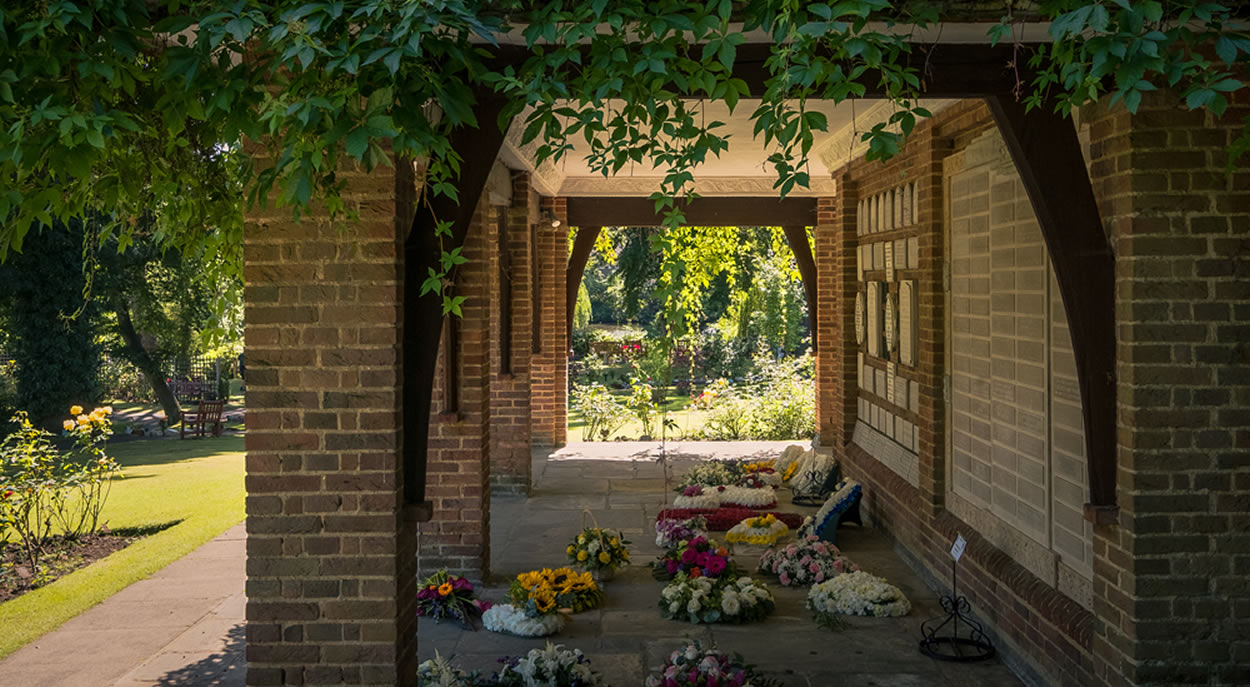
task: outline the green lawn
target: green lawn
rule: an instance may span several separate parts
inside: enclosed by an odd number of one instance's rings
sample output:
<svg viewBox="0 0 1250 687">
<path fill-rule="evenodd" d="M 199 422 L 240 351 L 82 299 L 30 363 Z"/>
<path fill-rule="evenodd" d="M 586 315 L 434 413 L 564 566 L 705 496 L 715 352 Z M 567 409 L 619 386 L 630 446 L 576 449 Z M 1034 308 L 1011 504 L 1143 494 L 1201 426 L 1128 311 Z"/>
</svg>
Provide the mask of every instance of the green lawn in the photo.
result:
<svg viewBox="0 0 1250 687">
<path fill-rule="evenodd" d="M 144 527 L 177 521 L 179 523 L 41 588 L 0 605 L 0 659 L 136 581 L 145 578 L 241 521 L 244 516 L 244 459 L 242 435 L 192 440 L 147 440 L 114 444 L 109 450 L 123 465 L 122 474 L 116 479 L 101 519 L 112 528 Z"/>
<path fill-rule="evenodd" d="M 706 415 L 704 411 L 690 411 L 686 409 L 692 401 L 689 397 L 679 392 L 673 386 L 667 389 L 667 399 L 661 408 L 668 412 L 667 418 L 676 423 L 678 429 L 669 431 L 668 438 L 672 439 L 684 435 L 688 435 L 702 427 Z M 568 410 L 568 442 L 583 442 L 586 423 L 580 412 L 571 406 Z M 610 439 L 614 440 L 622 437 L 632 440 L 638 439 L 642 431 L 641 422 L 632 419 L 611 435 Z M 612 390 L 612 394 L 622 403 L 629 397 L 631 391 L 627 390 Z M 656 435 L 654 439 L 659 440 L 659 425 L 663 415 L 657 415 L 655 426 Z"/>
</svg>

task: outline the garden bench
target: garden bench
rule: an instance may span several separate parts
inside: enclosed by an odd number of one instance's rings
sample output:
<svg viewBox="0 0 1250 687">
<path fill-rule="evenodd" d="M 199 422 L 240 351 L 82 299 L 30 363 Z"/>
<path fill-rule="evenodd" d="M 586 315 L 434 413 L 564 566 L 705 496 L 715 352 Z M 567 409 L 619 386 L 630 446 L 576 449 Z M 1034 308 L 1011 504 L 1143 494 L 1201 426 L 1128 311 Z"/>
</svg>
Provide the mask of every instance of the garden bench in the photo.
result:
<svg viewBox="0 0 1250 687">
<path fill-rule="evenodd" d="M 196 411 L 184 412 L 180 428 L 180 438 L 184 438 L 189 434 L 195 437 L 203 437 L 209 431 L 215 436 L 219 436 L 223 430 L 222 414 L 224 407 L 224 400 L 215 400 L 213 401 L 200 401 Z"/>
</svg>

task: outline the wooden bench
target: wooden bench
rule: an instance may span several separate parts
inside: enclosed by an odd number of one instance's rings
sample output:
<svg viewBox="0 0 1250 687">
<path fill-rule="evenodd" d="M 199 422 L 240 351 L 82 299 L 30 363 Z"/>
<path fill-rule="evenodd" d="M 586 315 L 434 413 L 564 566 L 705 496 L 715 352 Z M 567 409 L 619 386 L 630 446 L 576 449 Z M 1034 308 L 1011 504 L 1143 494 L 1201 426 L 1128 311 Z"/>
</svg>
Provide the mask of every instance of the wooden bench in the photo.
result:
<svg viewBox="0 0 1250 687">
<path fill-rule="evenodd" d="M 189 433 L 194 437 L 204 437 L 210 430 L 213 436 L 220 436 L 224 428 L 222 420 L 222 416 L 225 400 L 200 401 L 197 410 L 184 412 L 180 428 L 180 438 L 185 438 Z"/>
</svg>

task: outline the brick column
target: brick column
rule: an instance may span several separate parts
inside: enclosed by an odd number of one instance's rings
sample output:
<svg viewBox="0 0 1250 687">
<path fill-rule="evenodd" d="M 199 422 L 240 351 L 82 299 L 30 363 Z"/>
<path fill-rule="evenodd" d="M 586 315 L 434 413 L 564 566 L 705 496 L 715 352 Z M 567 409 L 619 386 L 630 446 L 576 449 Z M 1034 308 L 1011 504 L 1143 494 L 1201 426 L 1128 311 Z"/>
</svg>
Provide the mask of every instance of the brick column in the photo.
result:
<svg viewBox="0 0 1250 687">
<path fill-rule="evenodd" d="M 539 310 L 537 320 L 539 346 L 534 355 L 531 377 L 531 409 L 533 424 L 533 443 L 537 446 L 561 446 L 567 442 L 568 338 L 566 304 L 566 275 L 568 260 L 567 200 L 563 198 L 542 198 L 540 207 L 543 212 L 549 212 L 561 222 L 559 228 L 542 221 L 537 224 L 538 278 Z"/>
<path fill-rule="evenodd" d="M 499 310 L 501 318 L 510 312 L 507 351 L 510 365 L 505 365 L 502 359 L 505 348 L 501 339 L 492 348 L 499 357 L 492 391 L 491 418 L 490 482 L 492 491 L 499 493 L 527 494 L 531 481 L 531 450 L 530 375 L 533 335 L 531 252 L 531 217 L 537 213 L 537 195 L 531 188 L 529 173 L 515 173 L 513 179 L 512 207 L 505 211 L 504 238 L 497 245 L 507 252 L 506 271 L 511 283 L 509 308 L 500 304 Z"/>
<path fill-rule="evenodd" d="M 496 237 L 496 209 L 483 198 L 470 225 L 462 253 L 469 261 L 459 267 L 455 276 L 455 295 L 465 296 L 460 319 L 448 319 L 441 343 L 435 395 L 431 410 L 430 448 L 427 469 L 427 498 L 432 504 L 433 518 L 420 526 L 420 571 L 424 576 L 442 568 L 480 581 L 487 575 L 489 563 L 489 476 L 491 356 L 491 307 L 496 298 L 498 271 Z M 458 363 L 456 400 L 446 384 L 448 360 Z M 456 354 L 449 357 L 448 350 L 452 338 L 445 333 L 456 326 Z"/>
<path fill-rule="evenodd" d="M 1244 164 L 1231 176 L 1224 174 L 1227 151 L 1250 107 L 1250 102 L 1233 103 L 1223 120 L 1174 106 L 1176 94 L 1146 99 L 1136 116 L 1118 109 L 1091 108 L 1091 176 L 1116 254 L 1118 457 L 1118 525 L 1097 525 L 1094 543 L 1095 671 L 1109 685 L 1250 684 L 1250 640 L 1245 620 L 1250 604 L 1250 535 L 1247 531 L 1250 492 L 1250 248 L 1250 165 Z"/>
<path fill-rule="evenodd" d="M 339 170 L 347 205 L 359 213 L 359 222 L 331 224 L 318 208 L 294 222 L 289 208 L 268 207 L 248 216 L 244 238 L 247 381 L 247 652 L 249 685 L 316 684 L 415 684 L 415 617 L 400 612 L 411 607 L 414 528 L 402 518 L 402 467 L 399 443 L 400 241 L 412 220 L 414 191 L 411 166 L 399 163 L 367 175 L 354 167 Z"/>
<path fill-rule="evenodd" d="M 820 343 L 816 355 L 816 409 L 819 439 L 822 446 L 833 447 L 837 454 L 850 439 L 854 428 L 856 413 L 857 345 L 854 338 L 854 308 L 856 288 L 856 256 L 855 211 L 858 198 L 855 184 L 845 174 L 838 178 L 838 194 L 836 198 L 822 198 L 817 201 L 818 222 L 814 229 L 814 256 L 817 268 L 818 313 L 815 319 L 818 329 L 817 339 Z"/>
</svg>

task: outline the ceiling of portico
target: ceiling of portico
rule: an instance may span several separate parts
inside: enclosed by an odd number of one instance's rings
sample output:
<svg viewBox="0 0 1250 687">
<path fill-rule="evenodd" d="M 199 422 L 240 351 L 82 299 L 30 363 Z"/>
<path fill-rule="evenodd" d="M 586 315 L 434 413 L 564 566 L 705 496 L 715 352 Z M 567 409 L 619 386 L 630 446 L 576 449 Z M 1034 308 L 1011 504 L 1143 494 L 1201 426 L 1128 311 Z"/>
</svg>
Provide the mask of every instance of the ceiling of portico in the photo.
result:
<svg viewBox="0 0 1250 687">
<path fill-rule="evenodd" d="M 609 178 L 592 171 L 586 159 L 590 149 L 581 135 L 572 137 L 573 150 L 558 162 L 545 161 L 540 165 L 534 162 L 538 141 L 521 144 L 525 123 L 524 113 L 515 119 L 508 133 L 500 159 L 510 169 L 530 171 L 535 189 L 545 195 L 575 197 L 646 196 L 659 189 L 664 171 L 648 165 L 630 164 Z M 728 137 L 728 149 L 695 169 L 695 190 L 702 196 L 775 196 L 776 173 L 766 161 L 777 145 L 765 146 L 762 137 L 754 138 L 751 115 L 759 105 L 760 100 L 742 100 L 731 114 L 723 102 L 707 102 L 697 106 L 704 109 L 700 116 L 707 122 L 719 121 L 725 124 L 716 131 Z M 831 173 L 849 161 L 863 155 L 868 146 L 860 141 L 860 135 L 878 123 L 888 120 L 894 109 L 888 102 L 876 100 L 837 103 L 810 100 L 804 107 L 825 113 L 828 123 L 828 132 L 818 132 L 807 164 L 812 185 L 808 189 L 795 188 L 790 195 L 829 197 L 837 192 Z M 949 100 L 922 101 L 922 105 L 935 112 L 953 102 Z"/>
</svg>

